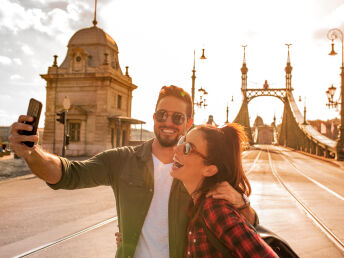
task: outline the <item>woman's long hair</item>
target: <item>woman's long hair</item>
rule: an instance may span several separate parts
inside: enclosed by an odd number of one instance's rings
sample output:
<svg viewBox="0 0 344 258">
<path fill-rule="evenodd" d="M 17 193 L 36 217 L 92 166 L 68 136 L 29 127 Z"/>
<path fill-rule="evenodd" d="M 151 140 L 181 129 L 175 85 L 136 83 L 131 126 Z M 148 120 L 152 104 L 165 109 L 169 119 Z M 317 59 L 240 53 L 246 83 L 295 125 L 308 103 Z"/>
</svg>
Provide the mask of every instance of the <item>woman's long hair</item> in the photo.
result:
<svg viewBox="0 0 344 258">
<path fill-rule="evenodd" d="M 206 194 L 216 186 L 216 184 L 221 182 L 226 181 L 237 191 L 242 194 L 250 195 L 251 191 L 251 187 L 242 167 L 242 155 L 243 144 L 247 144 L 247 138 L 243 126 L 235 123 L 229 123 L 220 128 L 210 125 L 202 125 L 196 128 L 201 131 L 207 143 L 207 160 L 203 161 L 208 165 L 214 165 L 218 168 L 218 172 L 214 175 L 210 177 L 205 177 L 205 178 L 200 186 L 192 195 L 196 194 L 203 199 Z"/>
</svg>

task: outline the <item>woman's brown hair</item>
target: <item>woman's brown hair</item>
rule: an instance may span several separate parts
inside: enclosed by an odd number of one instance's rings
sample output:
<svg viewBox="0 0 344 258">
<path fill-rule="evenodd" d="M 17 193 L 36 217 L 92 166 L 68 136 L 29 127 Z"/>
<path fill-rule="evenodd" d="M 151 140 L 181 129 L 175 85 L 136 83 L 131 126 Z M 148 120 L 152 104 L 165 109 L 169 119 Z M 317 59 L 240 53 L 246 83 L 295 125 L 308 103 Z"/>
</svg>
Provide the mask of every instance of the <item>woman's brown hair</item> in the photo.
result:
<svg viewBox="0 0 344 258">
<path fill-rule="evenodd" d="M 210 125 L 201 125 L 196 128 L 201 131 L 207 143 L 207 160 L 203 161 L 208 165 L 215 165 L 219 171 L 216 174 L 210 177 L 206 177 L 199 188 L 197 189 L 195 193 L 199 194 L 202 199 L 205 195 L 205 194 L 214 188 L 216 184 L 221 182 L 226 181 L 237 191 L 242 194 L 250 195 L 251 191 L 251 187 L 242 167 L 242 156 L 243 144 L 247 143 L 247 138 L 243 126 L 235 123 L 229 123 L 220 128 Z"/>
</svg>

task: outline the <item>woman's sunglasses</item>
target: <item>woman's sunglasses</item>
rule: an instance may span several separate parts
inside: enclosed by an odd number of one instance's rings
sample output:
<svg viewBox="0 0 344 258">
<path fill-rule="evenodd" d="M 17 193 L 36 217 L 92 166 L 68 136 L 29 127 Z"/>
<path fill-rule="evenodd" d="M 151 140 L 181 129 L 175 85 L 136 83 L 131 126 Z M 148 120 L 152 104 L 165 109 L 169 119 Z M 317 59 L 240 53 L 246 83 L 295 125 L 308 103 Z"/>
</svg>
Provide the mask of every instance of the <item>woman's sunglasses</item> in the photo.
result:
<svg viewBox="0 0 344 258">
<path fill-rule="evenodd" d="M 168 119 L 169 115 L 169 112 L 165 110 L 161 109 L 155 112 L 155 120 L 159 122 L 164 122 Z M 185 116 L 183 113 L 177 112 L 173 112 L 172 115 L 172 120 L 175 125 L 179 125 L 183 124 L 185 120 Z"/>
<path fill-rule="evenodd" d="M 208 160 L 206 156 L 196 150 L 194 145 L 193 144 L 189 142 L 185 142 L 185 136 L 182 136 L 179 140 L 177 144 L 177 145 L 181 145 L 184 144 L 184 146 L 183 151 L 184 155 L 188 155 L 192 153 L 196 154 L 203 158 L 203 159 Z"/>
</svg>

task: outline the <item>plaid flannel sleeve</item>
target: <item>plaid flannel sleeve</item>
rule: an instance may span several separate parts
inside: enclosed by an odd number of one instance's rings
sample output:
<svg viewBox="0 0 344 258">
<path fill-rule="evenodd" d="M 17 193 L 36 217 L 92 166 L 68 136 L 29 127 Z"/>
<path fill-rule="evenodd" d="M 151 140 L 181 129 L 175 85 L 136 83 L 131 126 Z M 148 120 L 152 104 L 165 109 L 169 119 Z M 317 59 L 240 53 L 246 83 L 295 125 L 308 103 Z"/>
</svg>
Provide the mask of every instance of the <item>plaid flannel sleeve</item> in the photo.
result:
<svg viewBox="0 0 344 258">
<path fill-rule="evenodd" d="M 223 243 L 239 257 L 278 257 L 275 253 L 264 241 L 259 235 L 248 227 L 243 219 L 235 209 L 224 200 L 218 200 L 209 198 L 204 205 L 204 211 L 203 213 L 205 222 L 207 225 Z"/>
</svg>

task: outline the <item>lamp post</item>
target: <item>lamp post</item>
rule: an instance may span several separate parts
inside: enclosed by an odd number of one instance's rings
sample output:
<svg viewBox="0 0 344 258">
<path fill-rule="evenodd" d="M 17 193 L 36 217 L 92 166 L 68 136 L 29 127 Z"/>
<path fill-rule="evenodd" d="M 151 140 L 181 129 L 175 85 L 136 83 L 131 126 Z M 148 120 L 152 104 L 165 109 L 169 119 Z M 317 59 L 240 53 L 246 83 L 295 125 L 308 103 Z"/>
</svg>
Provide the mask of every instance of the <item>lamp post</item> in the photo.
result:
<svg viewBox="0 0 344 258">
<path fill-rule="evenodd" d="M 307 125 L 306 114 L 306 96 L 304 96 L 304 120 L 303 125 Z M 299 102 L 303 101 L 302 100 L 301 96 L 299 96 Z"/>
<path fill-rule="evenodd" d="M 192 84 L 191 93 L 193 109 L 192 114 L 192 118 L 194 118 L 194 115 L 195 111 L 194 113 L 195 97 L 195 81 L 196 77 L 195 72 L 196 74 L 195 65 L 195 49 L 194 52 L 194 60 L 192 74 Z M 202 49 L 202 57 L 201 55 L 200 59 L 206 59 L 205 55 L 204 54 L 205 49 Z"/>
<path fill-rule="evenodd" d="M 62 157 L 65 157 L 67 138 L 68 137 L 69 139 L 69 136 L 67 134 L 67 116 L 68 110 L 69 110 L 71 106 L 71 102 L 69 98 L 66 95 L 63 100 L 63 106 L 65 114 L 64 115 L 64 131 L 63 140 L 62 153 Z"/>
<path fill-rule="evenodd" d="M 329 108 L 333 107 L 337 107 L 337 105 L 340 105 L 340 115 L 341 119 L 339 131 L 339 138 L 338 136 L 336 151 L 337 149 L 337 160 L 344 160 L 344 37 L 343 33 L 340 29 L 336 28 L 329 30 L 327 36 L 332 42 L 331 47 L 331 51 L 328 55 L 335 55 L 337 54 L 334 49 L 334 41 L 335 39 L 339 39 L 341 41 L 342 45 L 342 61 L 340 69 L 341 69 L 341 89 L 340 96 L 338 101 L 334 101 L 333 98 L 336 88 L 332 85 L 326 92 L 328 99 L 329 103 L 327 104 Z"/>
<path fill-rule="evenodd" d="M 227 101 L 226 115 L 226 119 L 225 123 L 229 123 L 228 116 L 229 118 L 229 105 Z M 233 96 L 232 96 L 231 100 L 233 103 L 234 99 Z"/>
</svg>

